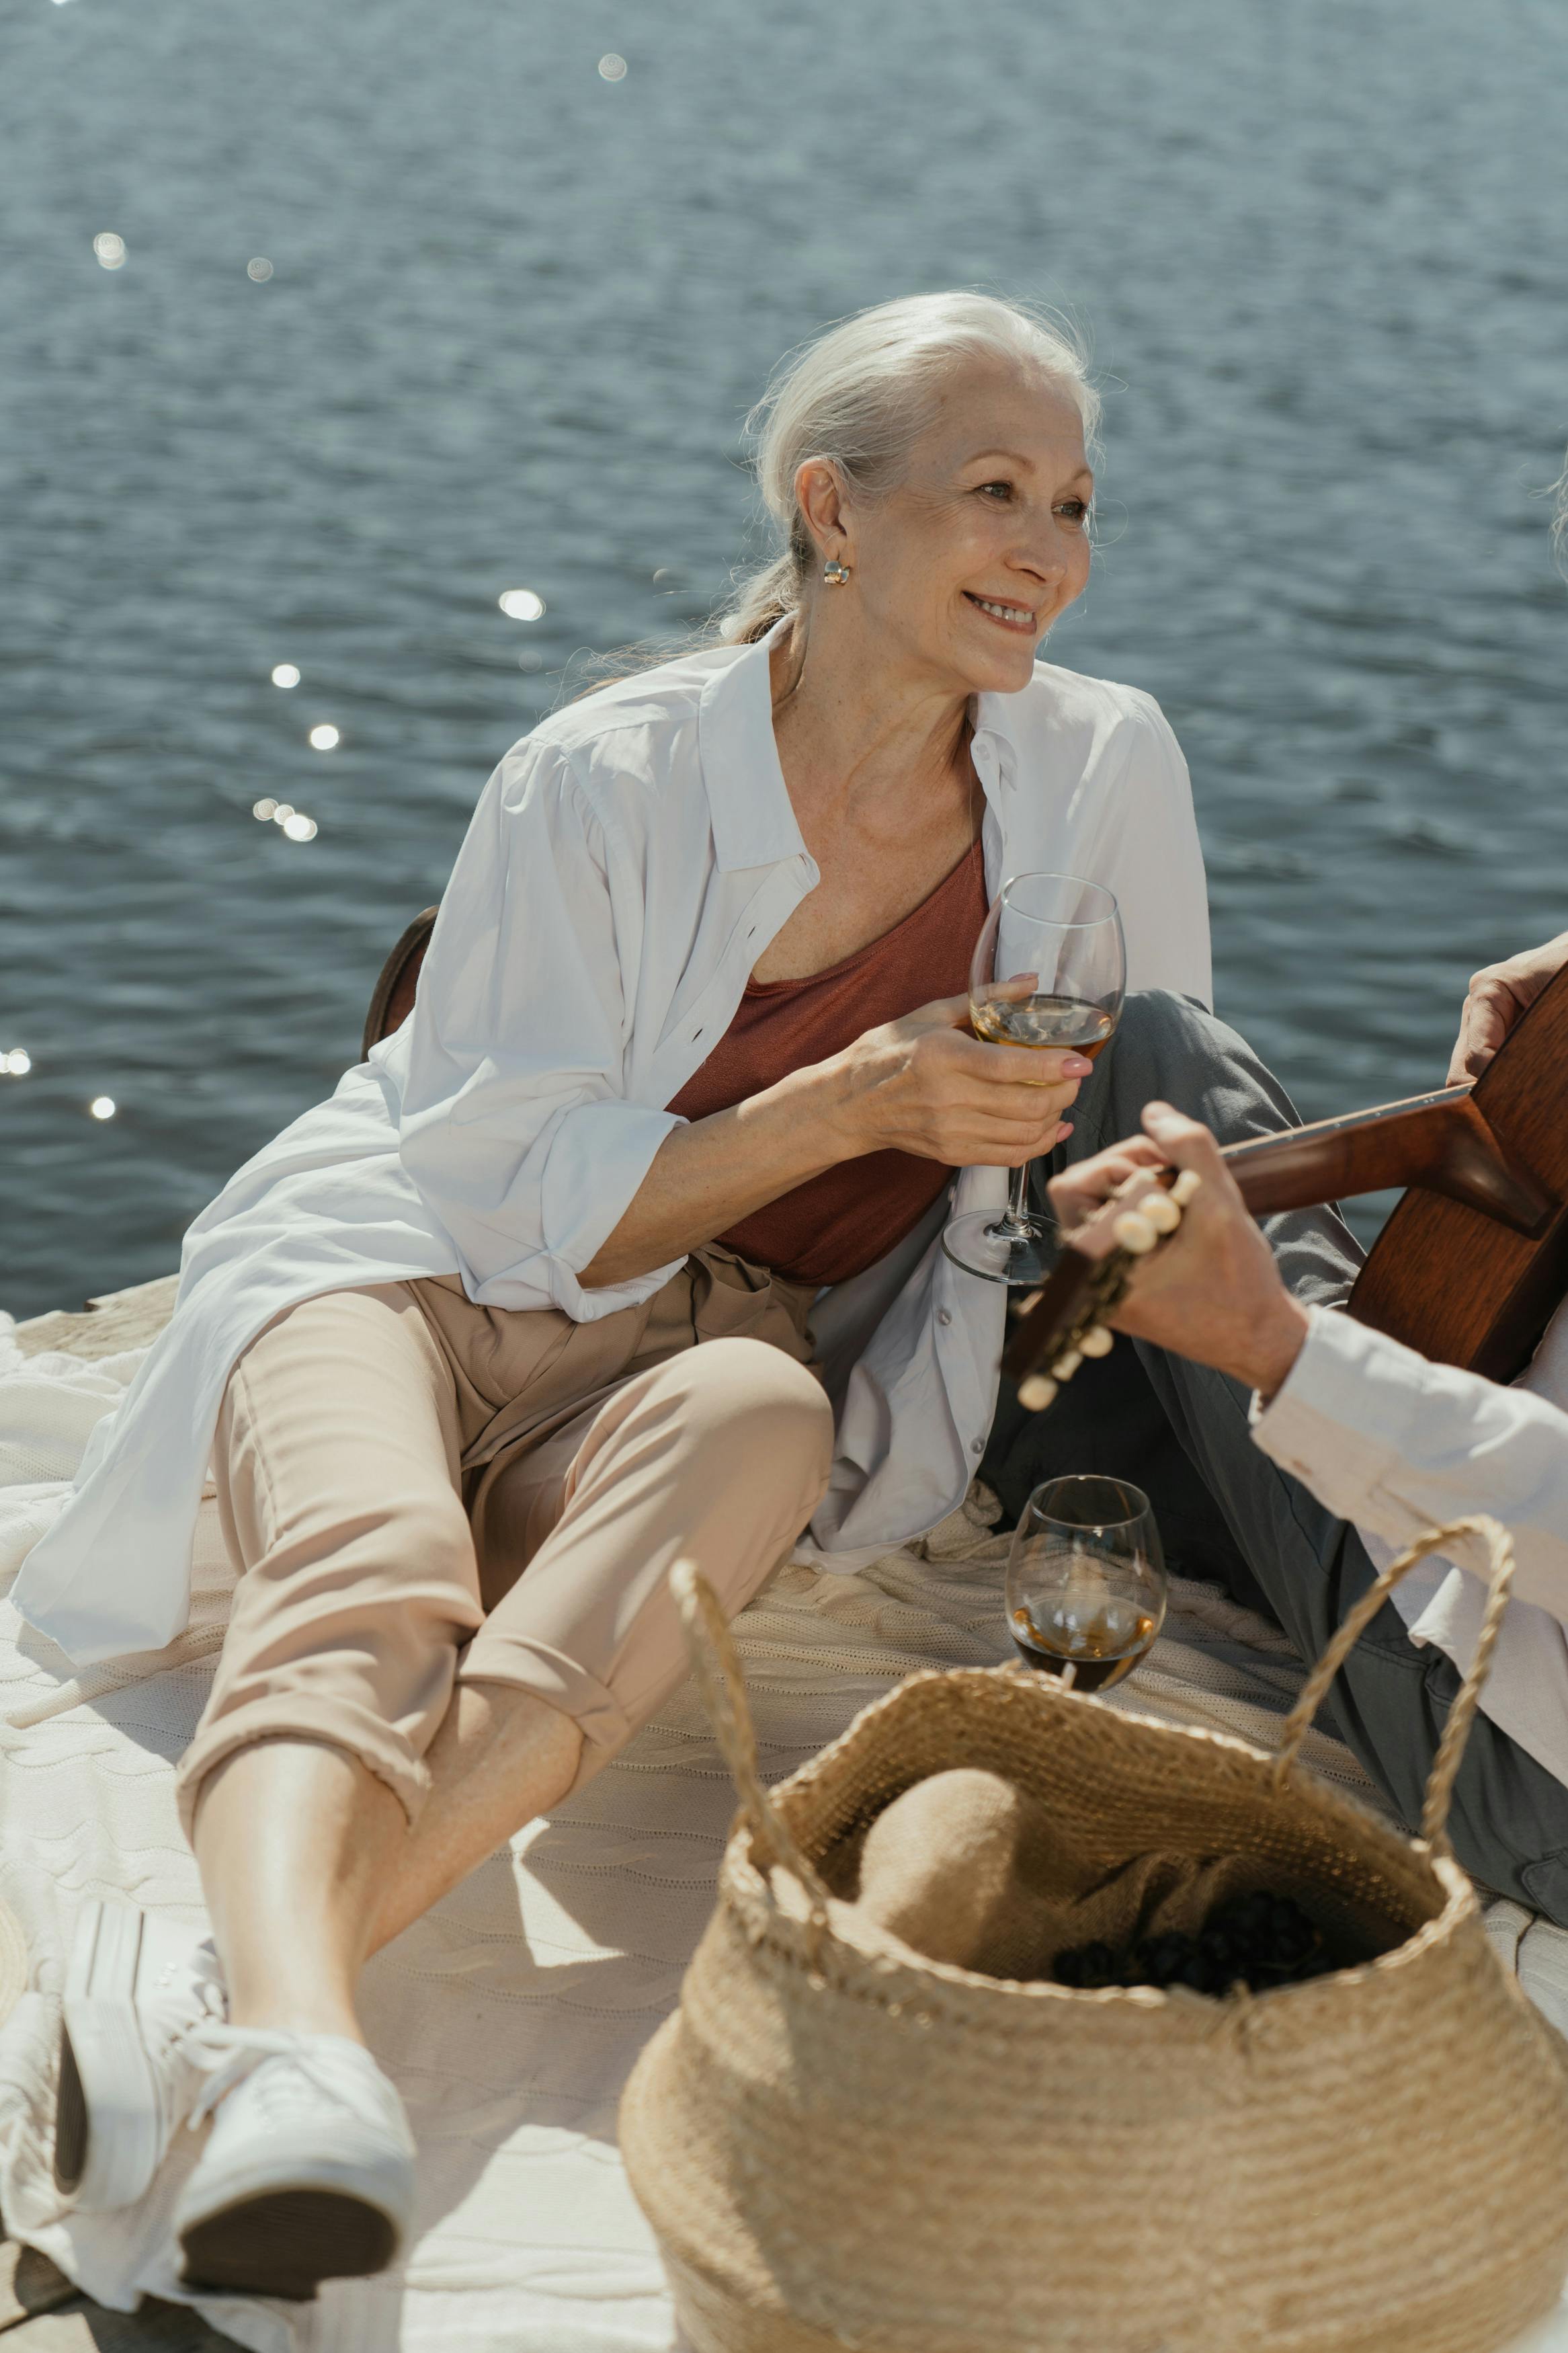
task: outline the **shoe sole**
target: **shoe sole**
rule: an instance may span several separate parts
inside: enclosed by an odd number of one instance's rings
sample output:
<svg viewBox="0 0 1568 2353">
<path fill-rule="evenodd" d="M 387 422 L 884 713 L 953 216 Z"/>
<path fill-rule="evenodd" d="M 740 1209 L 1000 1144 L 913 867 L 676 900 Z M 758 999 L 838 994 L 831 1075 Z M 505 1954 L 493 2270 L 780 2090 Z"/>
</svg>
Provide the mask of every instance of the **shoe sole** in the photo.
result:
<svg viewBox="0 0 1568 2353">
<path fill-rule="evenodd" d="M 133 1907 L 90 1899 L 77 1924 L 62 2009 L 54 2170 L 58 2191 L 83 2211 L 106 2211 L 132 2203 L 144 2192 L 158 2167 L 163 2141 L 156 2084 L 142 2036 L 134 2000 L 144 1916 Z"/>
<path fill-rule="evenodd" d="M 350 2194 L 315 2187 L 282 2188 L 243 2198 L 191 2223 L 180 2232 L 184 2285 L 299 2301 L 313 2299 L 322 2280 L 363 2276 L 384 2270 L 398 2251 L 400 2234 L 393 2220 L 376 2206 Z"/>
</svg>

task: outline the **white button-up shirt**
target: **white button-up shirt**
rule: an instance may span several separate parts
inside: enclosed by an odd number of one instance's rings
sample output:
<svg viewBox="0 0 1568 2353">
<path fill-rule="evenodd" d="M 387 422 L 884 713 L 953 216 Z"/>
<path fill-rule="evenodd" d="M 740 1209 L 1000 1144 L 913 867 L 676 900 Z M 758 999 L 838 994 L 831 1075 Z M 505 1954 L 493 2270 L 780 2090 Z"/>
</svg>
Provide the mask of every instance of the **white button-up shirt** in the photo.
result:
<svg viewBox="0 0 1568 2353">
<path fill-rule="evenodd" d="M 1531 1365 L 1511 1388 L 1426 1359 L 1342 1314 L 1313 1308 L 1308 1338 L 1288 1378 L 1266 1410 L 1254 1402 L 1254 1437 L 1261 1448 L 1341 1517 L 1355 1523 L 1378 1568 L 1428 1528 L 1476 1513 L 1489 1513 L 1510 1530 L 1517 1557 L 1513 1593 L 1479 1704 L 1497 1725 L 1559 1780 L 1568 1783 L 1568 1311 L 1560 1309 Z M 1465 1672 L 1473 1660 L 1485 1603 L 1484 1555 L 1455 1561 L 1435 1555 L 1411 1570 L 1392 1597 L 1415 1642 L 1442 1650 Z"/>
<path fill-rule="evenodd" d="M 26 1562 L 13 1596 L 24 1615 L 82 1662 L 167 1642 L 186 1622 L 190 1542 L 217 1411 L 232 1365 L 264 1324 L 295 1302 L 326 1291 L 458 1271 L 475 1303 L 509 1310 L 554 1308 L 587 1321 L 646 1298 L 678 1271 L 674 1262 L 617 1285 L 584 1290 L 578 1275 L 619 1222 L 678 1116 L 666 1108 L 728 1029 L 756 960 L 819 878 L 798 828 L 775 749 L 767 641 L 689 654 L 560 710 L 504 757 L 482 797 L 444 896 L 411 1018 L 240 1171 L 187 1234 L 176 1313 L 111 1420 L 100 1425 L 65 1509 Z M 984 844 L 988 890 L 1024 870 L 1071 871 L 1108 885 L 1121 903 L 1131 987 L 1161 986 L 1209 1001 L 1207 898 L 1184 762 L 1159 708 L 1142 692 L 1042 664 L 1018 695 L 978 698 L 972 754 L 984 793 Z M 963 1496 L 994 1409 L 1005 1294 L 951 1265 L 936 1240 L 947 1202 L 894 1252 L 818 1303 L 816 1335 L 837 1418 L 837 1462 L 807 1542 L 825 1564 L 851 1569 L 936 1524 Z M 1005 1172 L 981 1166 L 962 1172 L 952 1207 L 1000 1209 Z"/>
</svg>

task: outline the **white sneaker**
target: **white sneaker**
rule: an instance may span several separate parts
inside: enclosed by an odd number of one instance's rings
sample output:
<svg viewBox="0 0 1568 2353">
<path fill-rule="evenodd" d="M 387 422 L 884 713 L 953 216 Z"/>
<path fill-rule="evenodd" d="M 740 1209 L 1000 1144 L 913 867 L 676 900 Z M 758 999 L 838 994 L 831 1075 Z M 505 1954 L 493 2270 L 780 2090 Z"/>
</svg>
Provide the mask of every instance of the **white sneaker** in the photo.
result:
<svg viewBox="0 0 1568 2353">
<path fill-rule="evenodd" d="M 190 2120 L 216 2110 L 210 2137 L 175 2207 L 174 2221 L 187 2284 L 282 2298 L 310 2299 L 322 2280 L 376 2273 L 395 2260 L 406 2239 L 415 2202 L 414 2146 L 398 2094 L 366 2051 L 347 2038 L 226 2027 L 203 2036 L 209 2052 L 228 2043 L 232 2055 L 212 2073 Z"/>
<path fill-rule="evenodd" d="M 63 2007 L 54 2168 L 57 2187 L 76 2207 L 91 2211 L 121 2207 L 140 2199 L 149 2185 L 175 2130 L 201 2094 L 206 2065 L 199 2052 L 199 2030 L 222 2021 L 226 2004 L 217 1957 L 210 1942 L 193 1944 L 189 1931 L 126 1904 L 90 1899 L 78 1922 L 67 1978 Z"/>
</svg>

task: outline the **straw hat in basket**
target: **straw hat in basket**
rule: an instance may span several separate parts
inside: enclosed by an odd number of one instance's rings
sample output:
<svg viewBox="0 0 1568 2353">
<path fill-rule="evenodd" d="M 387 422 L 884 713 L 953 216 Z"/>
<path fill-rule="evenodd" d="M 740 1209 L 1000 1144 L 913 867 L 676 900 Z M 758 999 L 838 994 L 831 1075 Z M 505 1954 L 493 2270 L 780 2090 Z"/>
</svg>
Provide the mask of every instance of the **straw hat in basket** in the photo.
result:
<svg viewBox="0 0 1568 2353">
<path fill-rule="evenodd" d="M 1443 1839 L 1450 1793 L 1506 1597 L 1512 1551 L 1494 1522 L 1468 1521 L 1431 1535 L 1391 1567 L 1346 1620 L 1302 1693 L 1275 1757 L 1229 1736 L 1157 1725 L 1016 1668 L 919 1673 L 863 1712 L 842 1736 L 770 1794 L 761 1787 L 741 1673 L 717 1602 L 689 1568 L 675 1575 L 701 1687 L 742 1799 L 711 1917 L 671 2017 L 644 2052 L 622 2101 L 621 2144 L 634 2189 L 658 2236 L 685 2332 L 700 2353 L 1479 2353 L 1504 2346 L 1553 2304 L 1568 2267 L 1568 2047 L 1531 2009 L 1488 1945 L 1474 1893 Z M 1346 1964 L 1311 1981 L 1221 2000 L 1145 1988 L 1090 1991 L 984 1975 L 917 1953 L 828 1891 L 841 1858 L 894 1798 L 925 1778 L 961 1765 L 1003 1775 L 1048 1808 L 1076 1873 L 1110 1876 L 1142 1855 L 1246 1859 L 1262 1886 L 1297 1898 Z M 1296 1750 L 1339 1664 L 1401 1575 L 1426 1553 L 1471 1537 L 1489 1546 L 1493 1584 L 1482 1641 L 1437 1752 L 1420 1839 L 1407 1838 L 1299 1767 Z"/>
</svg>

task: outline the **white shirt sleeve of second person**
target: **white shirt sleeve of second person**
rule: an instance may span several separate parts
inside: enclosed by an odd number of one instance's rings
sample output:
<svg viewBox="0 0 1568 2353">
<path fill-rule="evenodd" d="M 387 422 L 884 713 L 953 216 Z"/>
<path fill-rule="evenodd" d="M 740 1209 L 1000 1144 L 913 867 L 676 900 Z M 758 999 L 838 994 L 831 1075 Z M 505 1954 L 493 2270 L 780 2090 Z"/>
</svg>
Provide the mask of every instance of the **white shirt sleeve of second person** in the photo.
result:
<svg viewBox="0 0 1568 2353">
<path fill-rule="evenodd" d="M 623 931 L 636 938 L 641 893 L 633 876 L 613 874 L 610 847 L 563 750 L 528 742 L 503 759 L 481 797 L 441 903 L 415 1003 L 399 1135 L 401 1162 L 454 1243 L 468 1293 L 479 1304 L 511 1310 L 555 1306 L 581 1323 L 647 1299 L 678 1271 L 676 1262 L 619 1284 L 584 1291 L 577 1277 L 619 1222 L 679 1115 L 626 1102 L 622 1091 L 626 1020 Z"/>
<path fill-rule="evenodd" d="M 1308 1337 L 1285 1383 L 1267 1408 L 1254 1407 L 1253 1440 L 1279 1466 L 1298 1477 L 1335 1514 L 1402 1549 L 1431 1527 L 1479 1513 L 1489 1514 L 1512 1531 L 1516 1557 L 1515 1593 L 1561 1620 L 1568 1620 L 1568 1413 L 1523 1388 L 1500 1387 L 1476 1375 L 1435 1363 L 1339 1312 L 1313 1306 Z M 1479 1575 L 1486 1566 L 1480 1551 L 1456 1546 L 1448 1556 Z"/>
</svg>

